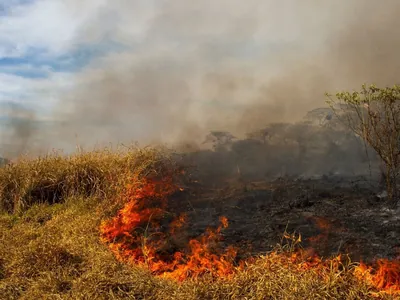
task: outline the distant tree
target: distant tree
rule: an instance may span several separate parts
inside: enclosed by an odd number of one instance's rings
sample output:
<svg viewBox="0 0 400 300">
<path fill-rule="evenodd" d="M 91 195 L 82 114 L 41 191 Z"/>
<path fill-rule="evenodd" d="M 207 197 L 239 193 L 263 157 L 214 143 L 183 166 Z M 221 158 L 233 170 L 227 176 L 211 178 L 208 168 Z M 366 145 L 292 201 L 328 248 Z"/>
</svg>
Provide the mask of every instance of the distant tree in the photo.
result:
<svg viewBox="0 0 400 300">
<path fill-rule="evenodd" d="M 263 143 L 264 144 L 266 144 L 267 139 L 270 137 L 270 132 L 269 134 L 270 129 L 268 127 L 259 130 L 253 131 L 247 134 L 246 133 L 247 138 L 253 140 L 257 140 Z"/>
<path fill-rule="evenodd" d="M 322 127 L 327 129 L 331 129 L 341 131 L 345 130 L 346 131 L 350 132 L 349 128 L 343 124 L 343 122 L 339 119 L 337 117 L 331 107 L 322 107 L 324 108 L 319 108 L 311 110 L 312 111 L 307 112 L 306 116 L 303 118 L 305 122 L 313 125 Z"/>
<path fill-rule="evenodd" d="M 203 144 L 208 143 L 212 143 L 214 151 L 220 151 L 229 150 L 235 138 L 231 133 L 224 131 L 211 131 L 206 137 L 204 142 L 203 143 Z"/>
<path fill-rule="evenodd" d="M 270 123 L 265 129 L 267 133 L 268 131 L 268 139 L 272 139 L 276 141 L 283 142 L 285 145 L 287 142 L 287 137 L 286 137 L 288 129 L 290 129 L 291 124 L 287 123 Z"/>
<path fill-rule="evenodd" d="M 335 113 L 355 134 L 359 136 L 375 150 L 385 167 L 385 176 L 388 198 L 394 202 L 398 197 L 397 183 L 400 167 L 400 86 L 396 85 L 392 87 L 383 88 L 379 88 L 374 85 L 369 86 L 363 85 L 361 91 L 347 92 L 339 92 L 334 96 L 327 94 L 327 102 Z"/>
<path fill-rule="evenodd" d="M 311 110 L 312 111 L 307 112 L 306 116 L 303 118 L 305 121 L 315 125 L 325 126 L 330 123 L 331 123 L 332 119 L 332 110 L 329 108 L 324 108 L 319 108 Z"/>
<path fill-rule="evenodd" d="M 298 156 L 297 158 L 299 163 L 305 162 L 307 155 L 307 151 L 310 142 L 315 135 L 317 127 L 308 122 L 299 122 L 291 125 L 288 129 L 286 137 L 288 138 L 296 143 L 298 147 Z"/>
</svg>

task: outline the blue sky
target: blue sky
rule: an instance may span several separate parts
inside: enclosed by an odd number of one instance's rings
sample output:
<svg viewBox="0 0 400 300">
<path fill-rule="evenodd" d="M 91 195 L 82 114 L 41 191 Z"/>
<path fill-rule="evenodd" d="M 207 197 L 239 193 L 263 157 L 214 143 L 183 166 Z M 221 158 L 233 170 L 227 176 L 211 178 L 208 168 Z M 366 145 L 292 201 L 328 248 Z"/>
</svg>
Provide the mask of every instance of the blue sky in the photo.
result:
<svg viewBox="0 0 400 300">
<path fill-rule="evenodd" d="M 4 115 L 9 112 L 4 108 L 6 103 L 13 102 L 34 110 L 40 115 L 45 115 L 46 111 L 50 112 L 58 93 L 63 93 L 68 85 L 67 79 L 80 72 L 94 60 L 112 53 L 116 53 L 131 46 L 120 41 L 111 39 L 109 34 L 105 32 L 94 32 L 93 37 L 83 38 L 86 33 L 82 33 L 86 27 L 95 26 L 104 18 L 104 12 L 100 13 L 98 8 L 107 1 L 95 1 L 87 0 L 85 4 L 79 5 L 80 1 L 48 0 L 0 0 L 0 102 L 3 108 L 0 114 Z"/>
</svg>

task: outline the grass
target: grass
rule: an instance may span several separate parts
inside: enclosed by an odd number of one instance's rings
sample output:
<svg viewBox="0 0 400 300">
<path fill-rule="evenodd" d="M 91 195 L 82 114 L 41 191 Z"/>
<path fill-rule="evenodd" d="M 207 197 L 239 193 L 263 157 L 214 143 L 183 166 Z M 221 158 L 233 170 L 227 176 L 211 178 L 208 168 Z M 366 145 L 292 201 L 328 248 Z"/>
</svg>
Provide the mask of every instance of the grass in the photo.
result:
<svg viewBox="0 0 400 300">
<path fill-rule="evenodd" d="M 176 167 L 166 150 L 129 148 L 77 153 L 71 156 L 64 156 L 54 153 L 48 156 L 31 160 L 24 158 L 0 170 L 0 299 L 7 299 L 282 299 L 373 299 L 368 286 L 354 279 L 349 268 L 325 270 L 324 279 L 313 269 L 299 271 L 293 266 L 287 265 L 278 256 L 268 255 L 256 258 L 245 269 L 240 271 L 231 279 L 212 280 L 205 278 L 178 283 L 153 276 L 143 269 L 131 267 L 118 261 L 107 247 L 99 241 L 99 226 L 102 220 L 114 215 L 121 204 L 116 196 L 133 174 L 139 178 L 158 174 L 167 168 Z M 392 299 L 383 295 L 382 299 Z"/>
<path fill-rule="evenodd" d="M 126 180 L 135 174 L 141 177 L 161 171 L 167 161 L 167 150 L 159 149 L 143 149 L 128 147 L 129 148 L 105 149 L 89 152 L 80 152 L 74 155 L 66 156 L 59 153 L 52 153 L 46 156 L 32 159 L 22 157 L 17 162 L 0 169 L 0 211 L 5 211 L 11 213 L 20 213 L 34 204 L 41 203 L 47 203 L 51 204 L 64 202 L 68 198 L 76 196 L 107 199 L 116 195 L 119 189 L 126 184 Z"/>
</svg>

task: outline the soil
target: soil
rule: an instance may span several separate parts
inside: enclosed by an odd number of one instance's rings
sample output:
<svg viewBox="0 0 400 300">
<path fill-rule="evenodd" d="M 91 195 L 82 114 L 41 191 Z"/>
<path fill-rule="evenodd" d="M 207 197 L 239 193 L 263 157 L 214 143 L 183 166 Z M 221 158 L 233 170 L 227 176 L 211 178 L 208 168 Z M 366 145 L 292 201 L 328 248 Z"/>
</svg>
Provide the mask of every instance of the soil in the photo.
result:
<svg viewBox="0 0 400 300">
<path fill-rule="evenodd" d="M 379 258 L 396 258 L 400 253 L 400 210 L 391 208 L 387 202 L 377 197 L 379 190 L 366 180 L 354 177 L 349 178 L 330 176 L 325 176 L 315 179 L 306 179 L 285 177 L 267 181 L 257 181 L 233 180 L 211 188 L 194 183 L 170 201 L 169 210 L 177 214 L 183 212 L 187 213 L 190 224 L 188 238 L 200 236 L 207 227 L 218 227 L 220 216 L 227 216 L 230 226 L 223 231 L 225 245 L 233 245 L 239 249 L 239 256 L 244 256 L 264 254 L 280 243 L 285 230 L 289 233 L 297 232 L 301 234 L 303 247 L 310 247 L 324 258 L 342 253 L 348 254 L 352 260 L 369 262 Z"/>
</svg>

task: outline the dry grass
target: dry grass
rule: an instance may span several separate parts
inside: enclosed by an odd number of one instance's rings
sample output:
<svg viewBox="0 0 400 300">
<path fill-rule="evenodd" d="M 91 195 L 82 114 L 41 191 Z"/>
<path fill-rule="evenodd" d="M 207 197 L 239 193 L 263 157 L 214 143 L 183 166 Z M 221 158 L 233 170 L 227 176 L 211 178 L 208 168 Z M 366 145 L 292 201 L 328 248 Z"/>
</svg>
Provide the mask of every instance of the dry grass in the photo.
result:
<svg viewBox="0 0 400 300">
<path fill-rule="evenodd" d="M 120 187 L 124 185 L 129 175 L 136 174 L 143 176 L 159 172 L 173 164 L 163 151 L 151 149 L 144 150 L 130 149 L 118 152 L 104 151 L 77 154 L 69 157 L 54 155 L 34 160 L 23 159 L 13 165 L 0 170 L 0 202 L 3 212 L 0 216 L 0 299 L 222 299 L 372 299 L 367 286 L 354 280 L 349 270 L 327 273 L 329 280 L 324 280 L 312 269 L 300 272 L 281 262 L 276 256 L 259 257 L 231 280 L 211 281 L 205 278 L 180 284 L 164 279 L 154 277 L 145 270 L 130 267 L 116 260 L 108 248 L 99 241 L 99 224 L 104 218 L 113 214 L 118 206 L 113 200 Z"/>
<path fill-rule="evenodd" d="M 172 162 L 167 160 L 168 155 L 167 150 L 150 148 L 144 149 L 128 147 L 114 149 L 103 149 L 98 151 L 82 152 L 68 156 L 56 152 L 36 159 L 21 158 L 16 162 L 0 169 L 0 211 L 12 213 L 19 213 L 37 203 L 61 203 L 70 197 L 80 196 L 85 197 L 94 197 L 106 199 L 115 195 L 120 187 L 125 185 L 128 178 L 132 175 L 146 176 L 150 173 L 159 172 L 161 168 L 166 168 L 165 162 Z"/>
</svg>

